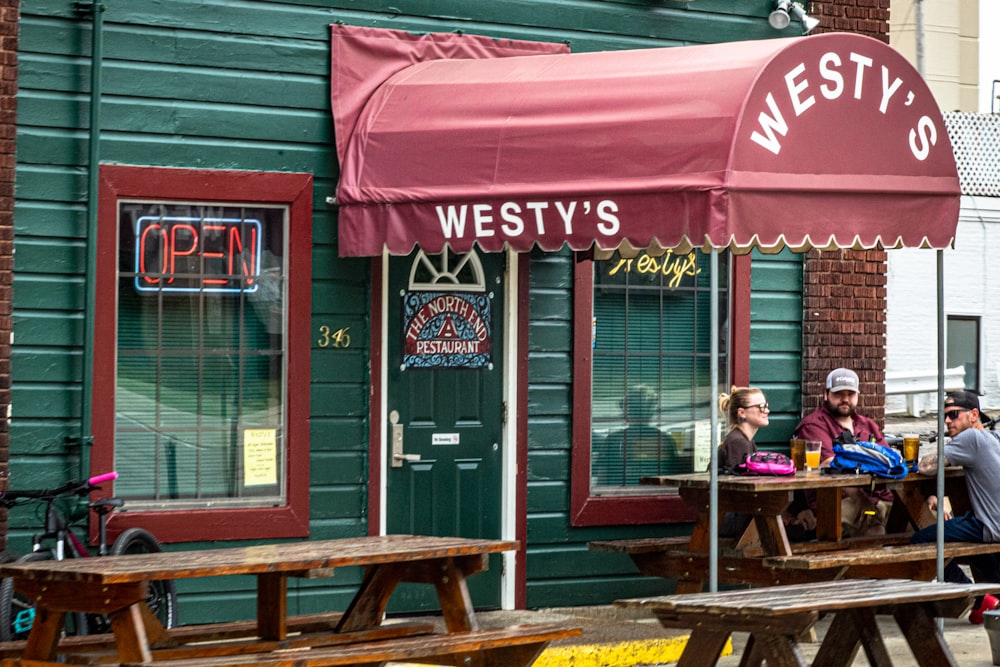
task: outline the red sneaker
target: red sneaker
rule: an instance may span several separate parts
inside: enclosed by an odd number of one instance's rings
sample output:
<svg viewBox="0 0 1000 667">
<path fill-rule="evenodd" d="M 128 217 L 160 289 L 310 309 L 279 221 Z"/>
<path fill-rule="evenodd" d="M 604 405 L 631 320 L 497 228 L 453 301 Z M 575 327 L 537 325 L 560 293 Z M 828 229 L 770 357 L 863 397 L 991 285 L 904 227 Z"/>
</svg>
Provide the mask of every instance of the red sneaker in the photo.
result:
<svg viewBox="0 0 1000 667">
<path fill-rule="evenodd" d="M 985 595 L 980 605 L 971 611 L 969 615 L 969 622 L 973 624 L 984 624 L 984 612 L 994 610 L 1000 607 L 1000 599 L 992 595 Z"/>
</svg>

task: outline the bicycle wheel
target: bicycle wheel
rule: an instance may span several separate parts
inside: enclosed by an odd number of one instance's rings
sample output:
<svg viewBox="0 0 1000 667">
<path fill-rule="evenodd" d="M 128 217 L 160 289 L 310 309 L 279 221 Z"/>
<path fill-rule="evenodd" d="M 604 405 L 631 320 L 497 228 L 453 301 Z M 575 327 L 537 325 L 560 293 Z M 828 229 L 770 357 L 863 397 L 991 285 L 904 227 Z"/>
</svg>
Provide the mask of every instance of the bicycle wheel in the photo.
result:
<svg viewBox="0 0 1000 667">
<path fill-rule="evenodd" d="M 15 561 L 19 556 L 15 553 L 3 549 L 0 553 L 0 564 L 9 563 Z M 10 608 L 7 604 L 5 607 L 6 614 L 0 611 L 0 620 L 9 635 L 10 615 Z M 7 637 L 4 630 L 0 630 L 0 641 L 7 641 Z M 3 587 L 8 585 L 8 579 L 3 579 L 0 583 L 0 591 Z"/>
<path fill-rule="evenodd" d="M 150 581 L 147 600 L 147 604 L 154 615 L 158 618 L 165 628 L 172 628 L 176 626 L 178 617 L 176 583 L 171 579 Z M 142 528 L 130 528 L 121 533 L 114 542 L 110 551 L 110 555 L 122 555 L 163 552 L 163 549 L 157 539 L 148 531 Z"/>
<path fill-rule="evenodd" d="M 26 639 L 31 629 L 34 619 L 34 605 L 32 601 L 22 596 L 15 591 L 13 578 L 3 578 L 0 584 L 0 641 L 8 641 Z M 65 633 L 69 635 L 84 635 L 88 633 L 83 613 L 68 613 L 66 616 Z M 23 563 L 51 559 L 51 552 L 41 551 L 27 554 L 19 558 L 14 562 Z"/>
</svg>

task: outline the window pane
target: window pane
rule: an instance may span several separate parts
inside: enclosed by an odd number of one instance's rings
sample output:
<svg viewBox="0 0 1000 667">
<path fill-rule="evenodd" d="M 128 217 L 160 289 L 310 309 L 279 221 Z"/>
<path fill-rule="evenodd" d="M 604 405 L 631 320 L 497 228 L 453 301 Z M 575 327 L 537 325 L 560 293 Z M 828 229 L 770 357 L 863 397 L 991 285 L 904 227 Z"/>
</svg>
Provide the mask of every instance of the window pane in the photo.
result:
<svg viewBox="0 0 1000 667">
<path fill-rule="evenodd" d="M 630 260 L 618 257 L 594 263 L 593 340 L 591 492 L 596 495 L 621 493 L 637 487 L 642 476 L 693 472 L 696 434 L 707 433 L 708 428 L 698 422 L 712 409 L 709 369 L 711 346 L 709 275 L 700 268 L 708 265 L 704 255 L 697 252 L 682 256 L 666 255 L 656 258 L 643 255 Z M 728 362 L 723 352 L 726 335 L 720 332 L 720 377 L 725 379 Z M 728 262 L 720 262 L 719 286 L 727 285 Z M 725 287 L 720 287 L 720 305 L 729 303 Z M 728 309 L 720 307 L 720 316 Z"/>
<path fill-rule="evenodd" d="M 947 368 L 962 366 L 965 372 L 964 387 L 977 391 L 981 390 L 979 380 L 979 317 L 972 317 L 947 316 Z"/>
<path fill-rule="evenodd" d="M 119 208 L 118 354 L 117 358 L 115 464 L 121 478 L 116 488 L 132 507 L 197 507 L 227 503 L 239 506 L 272 504 L 284 500 L 284 364 L 285 278 L 284 245 L 287 210 L 282 207 L 249 207 L 176 204 L 157 202 L 121 202 Z"/>
</svg>

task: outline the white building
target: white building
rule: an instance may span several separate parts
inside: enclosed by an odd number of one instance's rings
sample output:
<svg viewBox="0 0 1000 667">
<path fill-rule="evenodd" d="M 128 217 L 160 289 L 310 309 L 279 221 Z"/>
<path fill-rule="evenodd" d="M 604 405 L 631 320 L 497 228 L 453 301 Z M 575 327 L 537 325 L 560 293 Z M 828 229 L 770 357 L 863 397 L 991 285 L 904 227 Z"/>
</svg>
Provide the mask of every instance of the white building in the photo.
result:
<svg viewBox="0 0 1000 667">
<path fill-rule="evenodd" d="M 1000 110 L 993 83 L 1000 75 L 1000 4 L 993 1 L 963 0 L 936 2 L 892 1 L 890 37 L 892 45 L 923 70 L 928 83 L 945 115 L 956 156 L 963 196 L 954 249 L 943 252 L 945 297 L 947 366 L 965 374 L 960 381 L 950 372 L 948 385 L 957 383 L 981 393 L 984 409 L 1000 409 L 1000 264 L 993 256 L 994 249 L 1000 249 L 1000 116 L 989 112 Z M 907 396 L 891 393 L 903 386 L 917 387 L 936 386 L 937 350 L 937 251 L 904 249 L 888 252 L 887 315 L 887 413 L 933 409 L 937 394 L 930 392 Z"/>
</svg>

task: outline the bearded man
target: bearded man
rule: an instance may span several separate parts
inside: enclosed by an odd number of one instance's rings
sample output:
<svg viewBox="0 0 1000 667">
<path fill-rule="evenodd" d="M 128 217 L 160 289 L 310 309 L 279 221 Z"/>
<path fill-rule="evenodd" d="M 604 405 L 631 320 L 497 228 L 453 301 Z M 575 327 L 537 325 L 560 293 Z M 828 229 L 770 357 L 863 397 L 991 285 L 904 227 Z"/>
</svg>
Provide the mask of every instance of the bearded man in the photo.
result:
<svg viewBox="0 0 1000 667">
<path fill-rule="evenodd" d="M 827 466 L 834 458 L 833 442 L 865 441 L 886 445 L 884 436 L 878 425 L 871 419 L 858 413 L 859 379 L 855 372 L 846 368 L 837 368 L 827 375 L 823 405 L 804 417 L 795 428 L 793 437 L 805 440 L 821 441 L 821 466 Z M 870 493 L 859 488 L 844 489 L 841 505 L 842 534 L 847 537 L 862 535 L 877 535 L 885 533 L 885 525 L 892 502 L 892 492 L 884 489 Z"/>
</svg>

